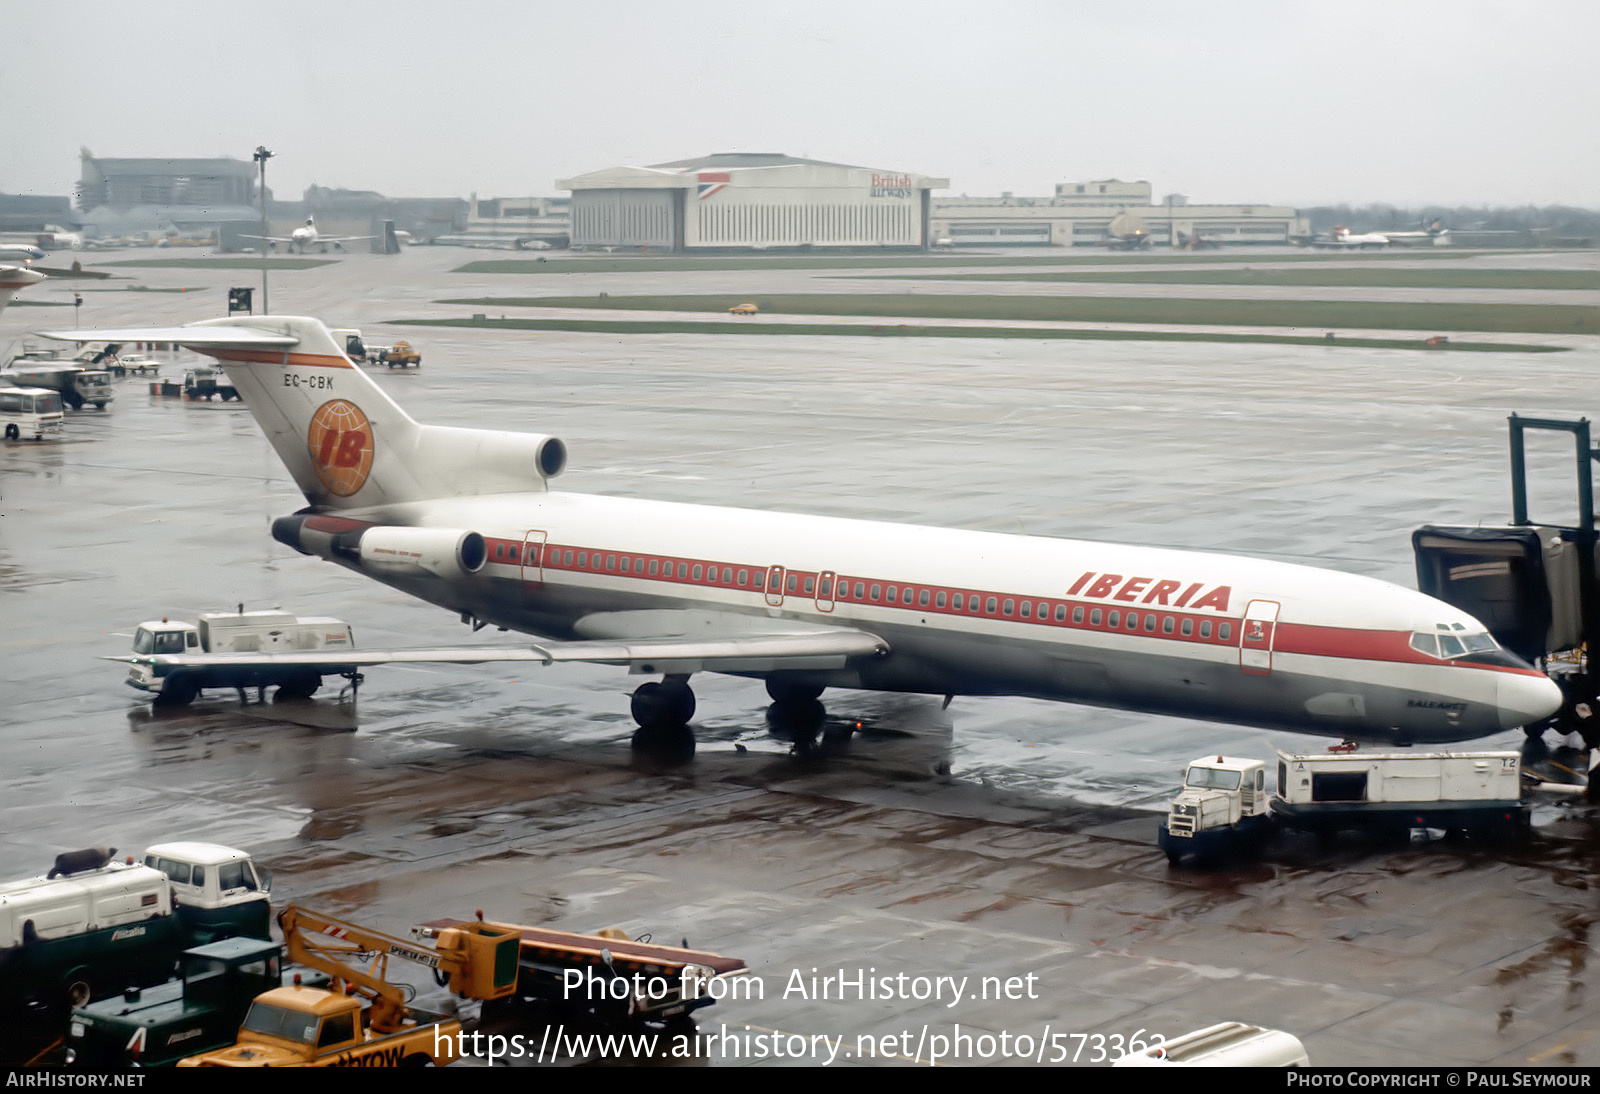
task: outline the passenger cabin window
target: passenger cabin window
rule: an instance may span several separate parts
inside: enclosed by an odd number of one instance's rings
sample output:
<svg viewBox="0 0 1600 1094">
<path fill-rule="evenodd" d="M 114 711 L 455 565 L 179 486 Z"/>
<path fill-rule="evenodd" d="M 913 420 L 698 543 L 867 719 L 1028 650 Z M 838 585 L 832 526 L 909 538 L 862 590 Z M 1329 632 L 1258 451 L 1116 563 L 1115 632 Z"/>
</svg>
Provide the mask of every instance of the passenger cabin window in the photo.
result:
<svg viewBox="0 0 1600 1094">
<path fill-rule="evenodd" d="M 1066 618 L 1066 606 L 1063 604 L 1057 604 L 1055 610 L 1054 617 L 1057 622 L 1064 622 Z"/>
<path fill-rule="evenodd" d="M 1013 614 L 1014 602 L 1010 599 L 1005 599 L 1002 605 L 1002 613 L 1007 616 L 1011 616 Z"/>
<path fill-rule="evenodd" d="M 1108 613 L 1107 621 L 1109 627 L 1115 628 L 1119 626 L 1120 616 L 1118 611 L 1113 610 Z"/>
<path fill-rule="evenodd" d="M 894 586 L 889 586 L 886 590 L 886 602 L 892 604 L 897 603 L 898 592 L 898 588 Z"/>
<path fill-rule="evenodd" d="M 942 591 L 936 594 L 935 605 L 938 609 L 942 609 L 946 607 L 946 593 Z"/>
<path fill-rule="evenodd" d="M 1090 624 L 1093 626 L 1100 626 L 1102 619 L 1102 613 L 1100 609 L 1094 609 L 1090 614 Z"/>
<path fill-rule="evenodd" d="M 1073 608 L 1072 619 L 1073 624 L 1082 624 L 1084 619 L 1084 608 L 1081 606 L 1076 606 Z"/>
<path fill-rule="evenodd" d="M 805 579 L 804 586 L 804 590 L 807 595 L 813 595 L 815 590 L 815 579 L 809 576 Z"/>
<path fill-rule="evenodd" d="M 1225 641 L 1229 639 L 1231 632 L 1231 626 L 1227 623 L 1220 623 L 1218 630 L 1218 636 L 1220 640 Z"/>
<path fill-rule="evenodd" d="M 930 595 L 927 589 L 919 591 L 918 598 L 918 604 L 922 607 L 928 607 L 930 600 Z"/>
</svg>

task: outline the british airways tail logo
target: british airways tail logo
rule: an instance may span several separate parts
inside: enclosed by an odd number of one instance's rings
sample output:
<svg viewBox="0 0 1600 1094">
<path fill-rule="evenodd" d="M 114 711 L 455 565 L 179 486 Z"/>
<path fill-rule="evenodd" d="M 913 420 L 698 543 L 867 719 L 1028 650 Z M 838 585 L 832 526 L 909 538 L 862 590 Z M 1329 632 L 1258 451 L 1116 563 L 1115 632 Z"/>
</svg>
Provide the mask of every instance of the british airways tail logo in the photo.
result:
<svg viewBox="0 0 1600 1094">
<path fill-rule="evenodd" d="M 697 178 L 697 196 L 700 201 L 711 197 L 729 185 L 732 177 L 726 173 L 698 173 Z"/>
</svg>

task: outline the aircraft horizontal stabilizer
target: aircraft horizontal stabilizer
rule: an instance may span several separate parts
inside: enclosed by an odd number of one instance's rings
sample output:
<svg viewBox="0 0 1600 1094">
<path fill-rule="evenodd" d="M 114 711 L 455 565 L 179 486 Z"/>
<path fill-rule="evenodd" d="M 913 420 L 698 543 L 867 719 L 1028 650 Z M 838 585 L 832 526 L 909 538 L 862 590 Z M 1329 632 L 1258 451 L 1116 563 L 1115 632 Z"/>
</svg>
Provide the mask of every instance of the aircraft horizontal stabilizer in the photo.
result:
<svg viewBox="0 0 1600 1094">
<path fill-rule="evenodd" d="M 289 347 L 299 344 L 299 338 L 274 331 L 240 326 L 217 327 L 197 326 L 151 327 L 73 331 L 39 332 L 40 336 L 62 341 L 85 342 L 120 341 L 171 342 L 193 347 L 202 346 L 260 348 Z"/>
</svg>

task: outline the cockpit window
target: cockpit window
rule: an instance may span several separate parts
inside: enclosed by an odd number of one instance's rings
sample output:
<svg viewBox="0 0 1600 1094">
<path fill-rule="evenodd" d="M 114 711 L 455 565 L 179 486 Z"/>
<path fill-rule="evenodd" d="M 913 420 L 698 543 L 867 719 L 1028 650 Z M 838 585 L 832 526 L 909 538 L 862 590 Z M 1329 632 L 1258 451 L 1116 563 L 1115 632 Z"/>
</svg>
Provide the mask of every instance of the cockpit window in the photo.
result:
<svg viewBox="0 0 1600 1094">
<path fill-rule="evenodd" d="M 1410 644 L 1412 648 L 1429 656 L 1445 659 L 1453 659 L 1469 654 L 1484 653 L 1499 650 L 1499 645 L 1488 632 L 1468 633 L 1462 624 L 1449 625 L 1439 624 L 1436 632 L 1417 631 L 1412 634 Z"/>
</svg>

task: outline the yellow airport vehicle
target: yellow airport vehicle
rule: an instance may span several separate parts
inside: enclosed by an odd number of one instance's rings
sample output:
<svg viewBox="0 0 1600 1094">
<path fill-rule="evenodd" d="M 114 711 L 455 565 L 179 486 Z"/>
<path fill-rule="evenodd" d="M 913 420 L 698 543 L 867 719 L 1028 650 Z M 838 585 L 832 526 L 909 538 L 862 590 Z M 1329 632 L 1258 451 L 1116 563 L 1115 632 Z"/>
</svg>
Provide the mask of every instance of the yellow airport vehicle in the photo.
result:
<svg viewBox="0 0 1600 1094">
<path fill-rule="evenodd" d="M 264 1067 L 269 1066 L 368 1067 L 445 1065 L 458 1058 L 462 1025 L 457 1019 L 409 1005 L 410 987 L 388 979 L 388 958 L 394 956 L 427 966 L 459 996 L 486 1001 L 507 997 L 516 990 L 520 936 L 516 931 L 472 921 L 437 935 L 432 946 L 423 946 L 290 904 L 279 917 L 288 954 L 294 962 L 328 974 L 333 980 L 326 989 L 297 983 L 263 992 L 252 1001 L 233 1045 L 182 1060 L 177 1066 Z"/>
</svg>

